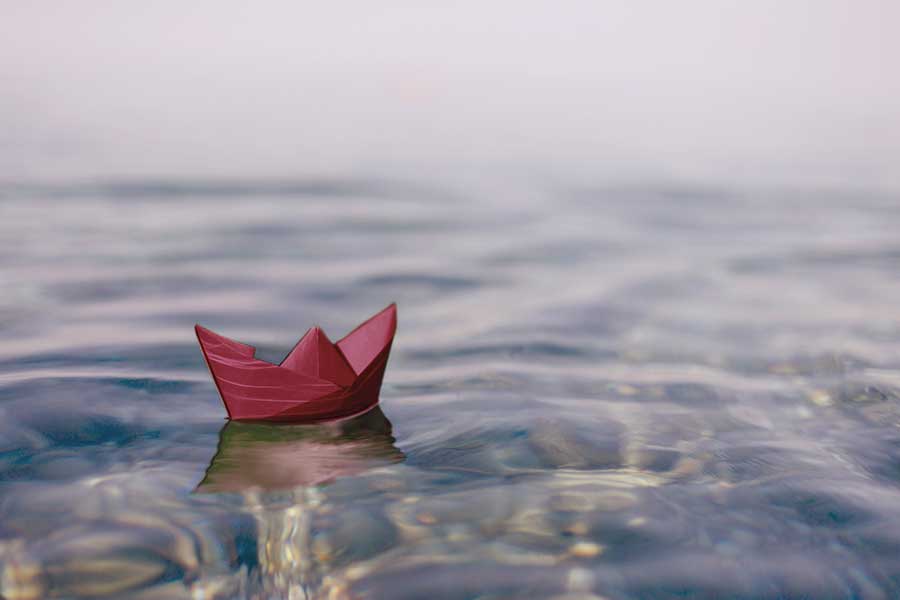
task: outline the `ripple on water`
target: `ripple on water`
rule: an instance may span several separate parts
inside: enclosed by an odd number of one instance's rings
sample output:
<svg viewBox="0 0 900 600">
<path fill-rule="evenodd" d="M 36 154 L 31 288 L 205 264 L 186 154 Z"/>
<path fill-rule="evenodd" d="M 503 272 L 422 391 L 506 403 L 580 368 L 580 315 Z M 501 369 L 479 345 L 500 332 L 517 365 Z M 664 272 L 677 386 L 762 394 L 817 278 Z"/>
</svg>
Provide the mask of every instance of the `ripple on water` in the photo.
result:
<svg viewBox="0 0 900 600">
<path fill-rule="evenodd" d="M 0 552 L 0 596 L 12 599 L 463 598 L 549 598 L 571 600 L 894 598 L 900 596 L 900 393 L 896 232 L 900 212 L 861 194 L 848 203 L 831 196 L 645 185 L 564 189 L 504 180 L 500 187 L 445 189 L 355 180 L 263 182 L 155 181 L 54 187 L 2 186 L 4 216 L 0 224 Z M 401 306 L 400 325 L 381 400 L 386 428 L 355 423 L 298 430 L 227 424 L 190 328 L 196 321 L 258 345 L 261 356 L 279 360 L 308 325 L 318 321 L 336 334 L 392 300 Z"/>
</svg>

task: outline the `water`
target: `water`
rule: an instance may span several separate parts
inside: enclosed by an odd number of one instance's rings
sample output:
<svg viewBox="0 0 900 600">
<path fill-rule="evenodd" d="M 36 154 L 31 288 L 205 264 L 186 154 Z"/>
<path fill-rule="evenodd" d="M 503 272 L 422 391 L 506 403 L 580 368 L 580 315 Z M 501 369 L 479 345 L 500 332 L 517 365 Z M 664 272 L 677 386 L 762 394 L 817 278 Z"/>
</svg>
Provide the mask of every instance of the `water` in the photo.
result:
<svg viewBox="0 0 900 600">
<path fill-rule="evenodd" d="M 666 184 L 604 185 L 512 178 L 461 183 L 382 181 L 128 181 L 106 184 L 6 185 L 0 197 L 0 590 L 7 600 L 50 598 L 392 598 L 609 598 L 894 598 L 900 596 L 900 208 L 897 196 L 833 190 L 723 189 Z M 261 357 L 279 361 L 310 324 L 321 324 L 334 339 L 392 300 L 399 304 L 399 328 L 382 393 L 381 411 L 339 426 L 229 425 L 194 338 L 195 321 L 258 347 Z"/>
</svg>

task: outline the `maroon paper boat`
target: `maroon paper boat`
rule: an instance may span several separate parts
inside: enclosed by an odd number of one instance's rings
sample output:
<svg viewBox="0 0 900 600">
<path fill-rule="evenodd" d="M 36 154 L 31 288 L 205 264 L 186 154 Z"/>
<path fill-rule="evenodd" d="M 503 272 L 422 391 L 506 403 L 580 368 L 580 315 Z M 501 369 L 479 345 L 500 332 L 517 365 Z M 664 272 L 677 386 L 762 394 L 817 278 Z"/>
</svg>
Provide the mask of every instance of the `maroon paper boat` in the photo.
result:
<svg viewBox="0 0 900 600">
<path fill-rule="evenodd" d="M 396 328 L 396 305 L 392 304 L 359 326 L 334 345 L 319 327 L 309 329 L 282 362 L 276 365 L 255 357 L 256 348 L 230 339 L 198 325 L 195 329 L 201 349 L 230 419 L 237 420 L 303 421 L 309 422 L 345 418 L 366 412 L 378 403 L 380 389 Z"/>
</svg>

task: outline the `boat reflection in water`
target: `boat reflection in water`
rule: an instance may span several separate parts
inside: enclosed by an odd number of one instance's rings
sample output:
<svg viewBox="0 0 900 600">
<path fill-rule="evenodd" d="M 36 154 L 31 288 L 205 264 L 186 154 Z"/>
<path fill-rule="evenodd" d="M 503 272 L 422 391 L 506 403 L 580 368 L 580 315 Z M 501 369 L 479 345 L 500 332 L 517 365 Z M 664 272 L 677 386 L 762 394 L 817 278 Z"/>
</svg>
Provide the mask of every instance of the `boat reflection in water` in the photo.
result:
<svg viewBox="0 0 900 600">
<path fill-rule="evenodd" d="M 350 419 L 314 424 L 295 424 L 229 421 L 220 431 L 218 449 L 197 489 L 199 493 L 238 492 L 255 488 L 267 490 L 275 490 L 324 484 L 337 478 L 355 475 L 376 467 L 403 461 L 404 454 L 395 447 L 391 423 L 378 406 L 362 415 Z"/>
</svg>

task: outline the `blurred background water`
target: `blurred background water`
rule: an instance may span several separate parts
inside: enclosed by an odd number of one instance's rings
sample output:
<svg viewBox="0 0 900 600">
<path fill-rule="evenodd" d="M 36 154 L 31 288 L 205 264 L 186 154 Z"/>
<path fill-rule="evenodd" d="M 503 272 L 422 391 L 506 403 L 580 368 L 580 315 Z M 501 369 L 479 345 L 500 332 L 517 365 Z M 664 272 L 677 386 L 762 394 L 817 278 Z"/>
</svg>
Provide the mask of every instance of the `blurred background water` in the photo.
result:
<svg viewBox="0 0 900 600">
<path fill-rule="evenodd" d="M 899 15 L 894 3 L 584 3 L 562 8 L 539 4 L 243 6 L 234 3 L 146 4 L 99 1 L 88 3 L 3 3 L 0 106 L 0 595 L 9 600 L 53 598 L 178 598 L 449 599 L 894 598 L 900 596 L 900 119 L 900 78 L 887 67 L 900 48 L 887 30 Z M 228 422 L 193 335 L 195 322 L 257 347 L 261 357 L 278 362 L 313 323 L 335 339 L 392 300 L 399 305 L 399 327 L 377 412 L 338 425 L 274 426 Z"/>
</svg>

